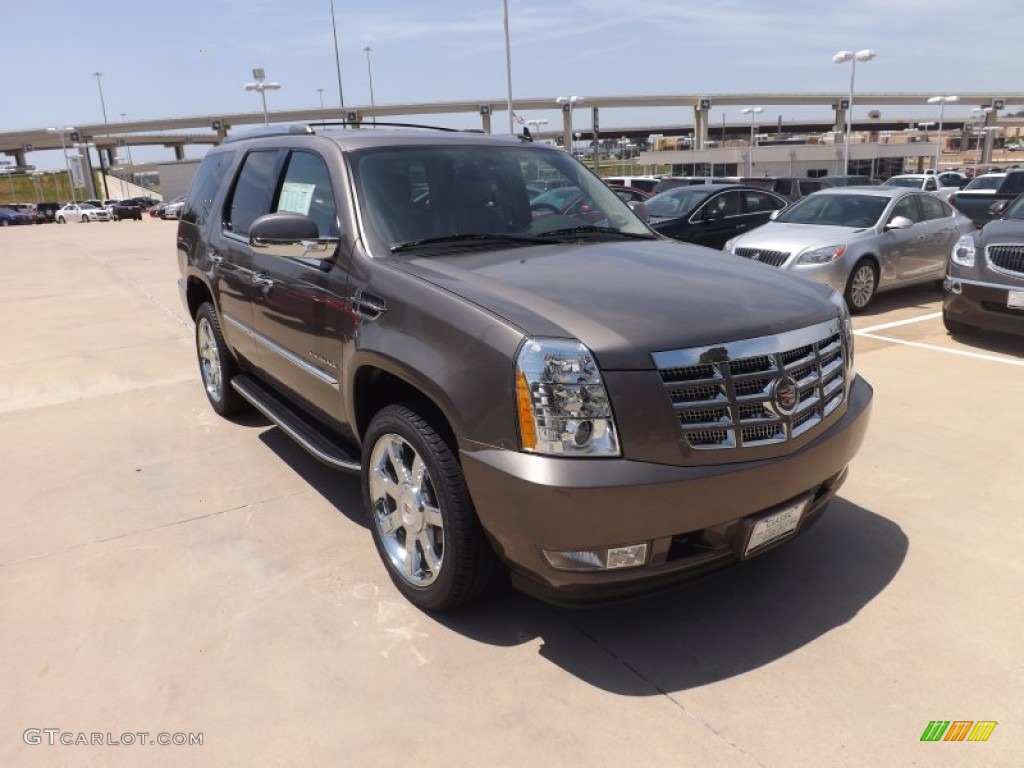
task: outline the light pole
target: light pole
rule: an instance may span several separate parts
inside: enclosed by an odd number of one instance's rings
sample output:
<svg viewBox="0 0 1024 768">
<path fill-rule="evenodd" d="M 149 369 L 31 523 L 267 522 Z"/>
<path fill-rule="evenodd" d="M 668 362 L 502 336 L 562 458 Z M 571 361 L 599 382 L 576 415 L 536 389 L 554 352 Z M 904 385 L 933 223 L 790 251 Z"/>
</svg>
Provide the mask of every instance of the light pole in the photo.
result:
<svg viewBox="0 0 1024 768">
<path fill-rule="evenodd" d="M 927 99 L 927 103 L 932 104 L 940 103 L 940 113 L 938 125 L 937 144 L 935 160 L 935 168 L 936 174 L 938 174 L 942 149 L 942 131 L 945 105 L 948 103 L 954 103 L 959 101 L 959 96 L 953 95 L 948 96 L 934 96 Z"/>
<path fill-rule="evenodd" d="M 572 154 L 573 131 L 572 130 L 572 111 L 575 104 L 583 101 L 583 97 L 575 95 L 570 96 L 560 96 L 556 98 L 556 102 L 561 106 L 563 114 L 563 143 L 568 151 Z"/>
<path fill-rule="evenodd" d="M 261 68 L 255 68 L 251 71 L 256 82 L 252 83 L 246 83 L 243 88 L 247 91 L 256 91 L 260 93 L 263 107 L 265 126 L 269 126 L 269 119 L 265 94 L 266 90 L 280 90 L 281 84 L 274 82 L 269 82 L 265 80 L 265 71 Z"/>
<path fill-rule="evenodd" d="M 756 115 L 764 111 L 763 107 L 749 107 L 741 109 L 741 114 L 748 114 L 751 116 L 750 139 L 750 146 L 748 156 L 748 176 L 753 177 L 753 161 L 755 142 L 755 121 Z"/>
<path fill-rule="evenodd" d="M 322 120 L 326 121 L 325 109 L 323 99 L 323 94 L 324 88 L 318 88 L 317 90 L 319 97 L 320 107 L 322 118 Z"/>
<path fill-rule="evenodd" d="M 857 61 L 866 62 L 876 58 L 875 51 L 868 49 L 864 49 L 854 53 L 846 50 L 837 52 L 832 58 L 833 62 L 839 64 L 851 61 L 851 70 L 849 96 L 846 118 L 846 126 L 844 150 L 844 175 L 849 173 L 849 158 L 850 138 L 852 127 L 852 118 L 854 98 L 856 65 Z"/>
<path fill-rule="evenodd" d="M 126 143 L 126 147 L 128 158 L 129 165 L 132 166 L 134 165 L 132 157 L 130 144 Z M 122 118 L 123 123 L 126 119 L 126 113 L 123 112 L 119 114 Z"/>
<path fill-rule="evenodd" d="M 335 17 L 334 2 L 331 0 L 330 5 L 331 11 L 332 27 L 334 43 L 334 48 L 336 63 L 339 98 L 340 107 L 344 110 L 344 102 L 342 86 L 342 78 L 341 74 L 339 50 Z"/>
<path fill-rule="evenodd" d="M 972 114 L 979 120 L 979 127 L 982 129 L 978 131 L 979 151 L 979 156 L 981 152 L 981 143 L 988 133 L 990 133 L 990 128 L 985 125 L 989 115 L 994 111 L 994 107 L 977 107 L 971 109 Z M 975 165 L 975 176 L 977 173 L 977 167 L 980 161 L 980 156 L 978 161 Z"/>
<path fill-rule="evenodd" d="M 992 129 L 988 128 L 982 128 L 977 131 L 977 148 L 975 161 L 973 178 L 977 178 L 979 166 L 981 158 L 983 142 Z"/>
<path fill-rule="evenodd" d="M 103 116 L 103 120 L 105 124 L 108 122 L 105 105 L 101 82 L 102 72 L 94 72 L 92 76 L 96 77 L 98 86 L 101 103 L 101 108 Z"/>
<path fill-rule="evenodd" d="M 372 112 L 375 108 L 375 104 L 373 84 L 371 60 L 372 47 L 366 46 L 363 50 L 366 56 L 369 85 L 369 91 L 371 107 Z M 372 117 L 372 122 L 375 126 L 376 121 L 375 113 Z"/>
<path fill-rule="evenodd" d="M 73 179 L 65 141 L 64 136 L 65 132 L 73 132 L 75 128 L 68 126 L 60 128 L 55 128 L 51 127 L 46 129 L 50 133 L 59 133 L 61 142 L 62 150 L 64 156 L 67 173 L 68 182 L 71 193 L 72 202 L 77 203 Z"/>
<path fill-rule="evenodd" d="M 512 77 L 508 9 L 508 4 L 507 0 L 503 0 L 503 20 L 505 44 L 506 62 L 507 96 L 507 104 L 509 131 L 510 135 L 514 135 L 514 119 L 512 95 Z"/>
</svg>

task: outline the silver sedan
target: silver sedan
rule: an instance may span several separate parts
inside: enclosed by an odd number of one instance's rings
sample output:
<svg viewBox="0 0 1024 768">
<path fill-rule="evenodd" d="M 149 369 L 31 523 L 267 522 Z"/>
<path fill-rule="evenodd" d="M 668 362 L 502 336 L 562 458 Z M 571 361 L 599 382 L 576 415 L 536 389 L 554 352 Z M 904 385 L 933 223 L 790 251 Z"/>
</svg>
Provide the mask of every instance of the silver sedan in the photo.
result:
<svg viewBox="0 0 1024 768">
<path fill-rule="evenodd" d="M 865 310 L 878 291 L 942 279 L 951 249 L 962 234 L 973 231 L 972 221 L 933 195 L 899 187 L 844 187 L 821 190 L 794 204 L 770 222 L 726 243 L 725 250 L 826 284 L 843 293 L 851 312 Z"/>
</svg>

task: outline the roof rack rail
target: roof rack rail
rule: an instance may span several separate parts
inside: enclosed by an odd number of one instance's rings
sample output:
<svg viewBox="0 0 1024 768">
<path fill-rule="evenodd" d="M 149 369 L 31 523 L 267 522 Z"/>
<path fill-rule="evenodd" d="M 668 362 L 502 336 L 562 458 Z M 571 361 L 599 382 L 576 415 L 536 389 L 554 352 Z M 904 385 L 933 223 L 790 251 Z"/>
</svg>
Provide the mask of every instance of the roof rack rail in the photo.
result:
<svg viewBox="0 0 1024 768">
<path fill-rule="evenodd" d="M 309 125 L 303 124 L 290 124 L 286 126 L 266 126 L 252 129 L 226 137 L 222 143 L 226 143 L 254 138 L 287 135 L 306 135 L 315 133 Z"/>
<path fill-rule="evenodd" d="M 339 127 L 356 126 L 361 129 L 371 129 L 375 127 L 392 127 L 415 128 L 445 132 L 469 132 L 484 133 L 481 129 L 462 129 L 433 125 L 412 123 L 377 121 L 374 123 L 362 121 L 342 121 L 311 121 L 308 125 L 318 127 Z"/>
</svg>

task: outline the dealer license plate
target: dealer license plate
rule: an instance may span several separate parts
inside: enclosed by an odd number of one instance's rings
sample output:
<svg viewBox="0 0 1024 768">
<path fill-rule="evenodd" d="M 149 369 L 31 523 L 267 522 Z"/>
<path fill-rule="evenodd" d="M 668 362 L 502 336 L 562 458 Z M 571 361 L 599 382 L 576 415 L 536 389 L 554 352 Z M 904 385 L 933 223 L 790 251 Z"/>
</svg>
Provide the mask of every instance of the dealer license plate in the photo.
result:
<svg viewBox="0 0 1024 768">
<path fill-rule="evenodd" d="M 805 499 L 757 521 L 753 527 L 745 549 L 744 556 L 748 555 L 755 550 L 792 533 L 797 528 L 808 501 Z"/>
<path fill-rule="evenodd" d="M 1024 291 L 1016 291 L 1012 290 L 1008 292 L 1007 305 L 1008 308 L 1020 309 L 1024 309 Z"/>
</svg>

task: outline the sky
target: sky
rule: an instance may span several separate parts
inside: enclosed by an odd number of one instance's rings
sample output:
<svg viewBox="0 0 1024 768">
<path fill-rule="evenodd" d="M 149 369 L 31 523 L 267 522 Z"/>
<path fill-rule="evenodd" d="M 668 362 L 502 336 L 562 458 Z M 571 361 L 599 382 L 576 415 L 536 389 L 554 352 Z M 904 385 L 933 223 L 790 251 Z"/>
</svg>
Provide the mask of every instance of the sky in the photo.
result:
<svg viewBox="0 0 1024 768">
<path fill-rule="evenodd" d="M 878 58 L 857 67 L 856 90 L 882 92 L 923 91 L 945 96 L 970 91 L 1024 91 L 1018 67 L 1012 64 L 1024 23 L 1023 0 L 844 0 L 508 0 L 514 97 L 594 96 L 774 92 L 846 92 L 850 67 L 830 61 L 837 50 L 874 48 Z M 131 3 L 93 12 L 75 0 L 49 0 L 46 14 L 31 14 L 0 36 L 0 71 L 7 73 L 0 94 L 0 131 L 103 122 L 96 72 L 100 72 L 108 120 L 157 118 L 260 110 L 259 95 L 242 89 L 257 65 L 283 87 L 266 95 L 271 109 L 316 108 L 322 87 L 325 106 L 339 105 L 329 0 L 179 0 Z M 369 47 L 376 104 L 506 98 L 506 79 L 502 0 L 334 0 L 345 104 L 351 108 L 370 104 L 365 47 Z M 671 123 L 692 124 L 692 110 L 601 110 L 602 128 Z M 934 106 L 883 109 L 883 116 L 936 120 Z M 831 109 L 769 109 L 790 118 L 830 120 Z M 432 123 L 477 128 L 478 117 L 432 116 Z M 171 149 L 133 149 L 136 161 L 173 158 Z M 42 168 L 58 166 L 59 154 L 35 153 L 28 160 Z M 559 124 L 555 103 L 552 109 L 523 116 Z M 947 116 L 967 115 L 972 104 L 947 106 Z M 740 123 L 739 106 L 725 110 L 726 121 Z M 712 109 L 711 125 L 721 122 L 723 110 Z M 495 113 L 495 131 L 505 124 L 504 113 Z M 187 156 L 197 157 L 204 149 L 190 145 Z"/>
</svg>

